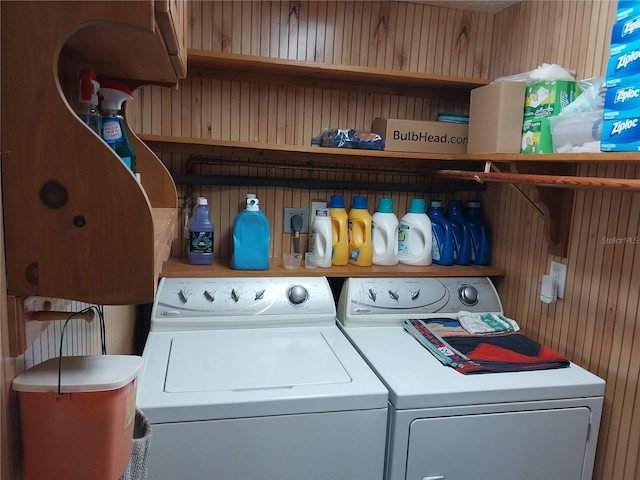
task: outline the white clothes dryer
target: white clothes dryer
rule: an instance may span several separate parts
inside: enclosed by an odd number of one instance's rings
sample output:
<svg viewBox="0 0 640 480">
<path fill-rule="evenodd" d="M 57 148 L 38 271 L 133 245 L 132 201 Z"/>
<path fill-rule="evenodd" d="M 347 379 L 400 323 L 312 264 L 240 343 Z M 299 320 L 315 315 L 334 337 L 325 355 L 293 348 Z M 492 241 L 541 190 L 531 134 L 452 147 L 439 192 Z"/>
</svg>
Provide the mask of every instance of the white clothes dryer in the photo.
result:
<svg viewBox="0 0 640 480">
<path fill-rule="evenodd" d="M 329 480 L 374 479 L 383 477 L 388 391 L 337 327 L 335 304 L 328 282 L 324 277 L 277 278 L 161 278 L 151 315 L 151 327 L 143 354 L 144 363 L 138 382 L 137 404 L 150 421 L 152 429 L 148 479 L 194 480 L 307 479 Z"/>
<path fill-rule="evenodd" d="M 385 476 L 387 480 L 586 480 L 592 477 L 605 385 L 603 380 L 574 364 L 560 369 L 465 375 L 439 361 L 412 336 L 403 330 L 404 319 L 455 318 L 460 310 L 482 313 L 502 313 L 501 302 L 489 278 L 350 278 L 343 285 L 338 306 L 338 316 L 347 335 L 388 388 L 390 413 L 386 457 Z"/>
</svg>

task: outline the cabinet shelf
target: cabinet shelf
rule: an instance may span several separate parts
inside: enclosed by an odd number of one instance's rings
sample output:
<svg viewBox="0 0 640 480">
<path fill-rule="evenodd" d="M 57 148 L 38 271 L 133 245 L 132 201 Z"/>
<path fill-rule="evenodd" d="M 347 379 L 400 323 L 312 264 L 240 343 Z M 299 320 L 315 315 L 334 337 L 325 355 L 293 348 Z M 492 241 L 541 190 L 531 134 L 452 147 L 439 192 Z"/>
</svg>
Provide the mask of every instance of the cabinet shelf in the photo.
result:
<svg viewBox="0 0 640 480">
<path fill-rule="evenodd" d="M 468 102 L 471 89 L 489 84 L 489 79 L 478 79 L 395 70 L 389 70 L 349 65 L 340 65 L 247 55 L 189 49 L 187 53 L 187 58 L 190 77 L 200 77 L 224 80 L 236 80 L 313 88 L 325 88 L 372 93 L 390 94 L 425 97 L 430 96 Z"/>
<path fill-rule="evenodd" d="M 169 172 L 151 150 L 133 135 L 132 139 L 142 180 L 141 184 L 117 155 L 96 134 L 80 121 L 74 111 L 80 68 L 92 68 L 99 77 L 116 77 L 132 86 L 147 83 L 174 85 L 184 76 L 186 57 L 176 45 L 184 30 L 177 28 L 172 44 L 167 38 L 175 28 L 170 22 L 181 19 L 181 2 L 144 0 L 135 2 L 2 2 L 2 70 L 7 73 L 2 80 L 2 151 L 11 153 L 3 161 L 2 183 L 8 296 L 19 298 L 32 296 L 77 300 L 96 304 L 125 305 L 153 302 L 162 264 L 169 256 L 172 241 L 177 231 L 177 193 Z M 26 90 L 34 95 L 18 95 Z"/>
<path fill-rule="evenodd" d="M 235 270 L 230 268 L 228 259 L 214 259 L 213 265 L 201 266 L 190 265 L 187 259 L 171 257 L 163 266 L 161 277 L 244 277 L 248 276 L 259 277 L 300 276 L 321 276 L 341 278 L 350 277 L 445 277 L 478 276 L 502 277 L 506 274 L 504 270 L 490 266 L 457 266 L 443 266 L 434 264 L 427 266 L 415 266 L 400 264 L 393 266 L 380 266 L 362 267 L 349 265 L 326 268 L 307 269 L 302 266 L 296 270 L 286 269 L 281 258 L 271 258 L 269 270 L 259 271 Z"/>
</svg>

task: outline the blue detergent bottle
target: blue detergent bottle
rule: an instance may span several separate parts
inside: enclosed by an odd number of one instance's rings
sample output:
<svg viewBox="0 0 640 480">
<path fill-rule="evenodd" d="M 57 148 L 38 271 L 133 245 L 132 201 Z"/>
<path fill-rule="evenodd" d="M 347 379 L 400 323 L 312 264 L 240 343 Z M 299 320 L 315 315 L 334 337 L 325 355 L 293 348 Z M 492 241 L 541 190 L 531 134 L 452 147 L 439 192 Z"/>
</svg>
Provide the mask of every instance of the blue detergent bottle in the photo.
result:
<svg viewBox="0 0 640 480">
<path fill-rule="evenodd" d="M 191 264 L 196 265 L 212 265 L 214 256 L 214 232 L 215 228 L 210 219 L 210 212 L 208 206 L 208 200 L 204 197 L 198 197 L 198 202 L 195 210 L 194 217 L 189 224 L 189 242 L 188 257 Z"/>
<path fill-rule="evenodd" d="M 449 201 L 446 212 L 446 216 L 451 226 L 454 246 L 454 264 L 461 265 L 467 265 L 471 264 L 471 238 L 470 229 L 464 215 L 461 201 L 453 199 Z"/>
<path fill-rule="evenodd" d="M 490 241 L 488 228 L 484 220 L 480 201 L 467 201 L 467 210 L 464 217 L 467 221 L 470 229 L 471 245 L 471 263 L 478 265 L 489 265 L 490 261 Z"/>
<path fill-rule="evenodd" d="M 252 194 L 248 194 L 246 200 L 246 204 L 245 209 L 236 216 L 233 229 L 233 252 L 230 263 L 231 268 L 237 270 L 269 270 L 269 253 L 271 232 L 269 223 L 265 215 L 259 208 L 259 200 Z"/>
<path fill-rule="evenodd" d="M 451 226 L 444 213 L 443 204 L 442 200 L 431 200 L 430 205 L 426 213 L 431 220 L 433 240 L 432 245 L 432 262 L 441 265 L 452 265 L 454 256 L 453 253 L 453 239 Z"/>
</svg>

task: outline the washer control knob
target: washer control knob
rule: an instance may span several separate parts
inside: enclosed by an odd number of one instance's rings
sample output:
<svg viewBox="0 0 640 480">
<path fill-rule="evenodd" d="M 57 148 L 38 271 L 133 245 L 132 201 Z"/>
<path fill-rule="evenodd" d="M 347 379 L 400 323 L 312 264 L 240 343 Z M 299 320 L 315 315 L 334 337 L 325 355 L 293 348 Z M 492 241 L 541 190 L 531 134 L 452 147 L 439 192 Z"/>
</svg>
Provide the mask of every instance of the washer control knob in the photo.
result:
<svg viewBox="0 0 640 480">
<path fill-rule="evenodd" d="M 461 302 L 465 305 L 472 306 L 478 303 L 478 293 L 475 287 L 469 285 L 465 285 L 460 287 L 458 291 L 458 295 Z"/>
<path fill-rule="evenodd" d="M 287 296 L 290 303 L 297 305 L 304 303 L 308 298 L 308 292 L 303 286 L 299 285 L 291 286 L 287 292 Z"/>
<path fill-rule="evenodd" d="M 182 303 L 187 303 L 188 299 L 188 294 L 185 290 L 181 289 L 178 293 L 178 296 Z"/>
</svg>

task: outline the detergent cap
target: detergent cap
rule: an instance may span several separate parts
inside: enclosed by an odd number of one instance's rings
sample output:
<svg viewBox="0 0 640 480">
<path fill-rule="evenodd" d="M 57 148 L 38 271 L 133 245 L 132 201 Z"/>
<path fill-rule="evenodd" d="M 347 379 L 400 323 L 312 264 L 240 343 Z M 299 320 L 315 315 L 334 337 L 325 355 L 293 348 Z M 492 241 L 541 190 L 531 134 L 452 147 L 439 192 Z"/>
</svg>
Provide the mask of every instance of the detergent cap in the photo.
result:
<svg viewBox="0 0 640 480">
<path fill-rule="evenodd" d="M 367 209 L 367 198 L 364 196 L 354 196 L 352 200 L 352 208 L 355 209 Z"/>
<path fill-rule="evenodd" d="M 380 213 L 393 213 L 393 200 L 390 198 L 386 198 L 384 197 L 379 199 L 378 204 L 377 211 Z"/>
<path fill-rule="evenodd" d="M 97 82 L 95 73 L 89 69 L 82 69 L 80 80 L 79 102 L 83 104 L 98 105 L 98 92 L 100 88 L 100 83 Z"/>
<path fill-rule="evenodd" d="M 431 200 L 430 202 L 430 206 L 434 208 L 440 208 L 444 205 L 443 204 L 442 200 Z"/>
<path fill-rule="evenodd" d="M 329 208 L 345 208 L 344 198 L 343 195 L 331 195 L 329 204 Z"/>
<path fill-rule="evenodd" d="M 246 203 L 246 210 L 249 211 L 259 211 L 259 201 L 255 196 L 252 198 L 247 198 Z"/>
<path fill-rule="evenodd" d="M 133 100 L 132 92 L 126 85 L 121 82 L 114 80 L 108 80 L 102 79 L 100 82 L 100 86 L 99 93 L 102 98 L 102 109 L 112 111 L 120 111 L 124 101 Z"/>
<path fill-rule="evenodd" d="M 424 199 L 416 198 L 412 199 L 411 200 L 410 205 L 408 213 L 413 213 L 424 214 L 425 212 L 425 203 Z"/>
</svg>

